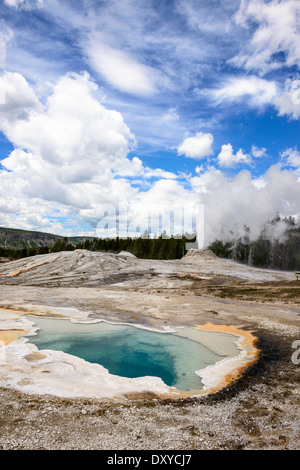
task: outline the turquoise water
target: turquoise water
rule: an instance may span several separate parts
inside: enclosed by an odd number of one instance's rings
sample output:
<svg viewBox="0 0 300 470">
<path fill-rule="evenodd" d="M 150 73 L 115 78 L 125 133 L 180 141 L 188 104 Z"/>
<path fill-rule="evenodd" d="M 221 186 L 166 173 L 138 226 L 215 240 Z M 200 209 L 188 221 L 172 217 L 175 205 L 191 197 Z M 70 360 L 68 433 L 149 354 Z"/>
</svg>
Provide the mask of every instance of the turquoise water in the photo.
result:
<svg viewBox="0 0 300 470">
<path fill-rule="evenodd" d="M 159 377 L 169 386 L 175 386 L 178 390 L 187 391 L 200 390 L 202 386 L 201 379 L 195 372 L 225 358 L 217 354 L 199 342 L 171 333 L 159 333 L 127 325 L 111 324 L 103 322 L 88 324 L 79 324 L 73 323 L 68 320 L 61 320 L 41 318 L 33 318 L 39 329 L 37 335 L 30 337 L 30 342 L 36 345 L 39 350 L 47 349 L 58 350 L 81 358 L 91 363 L 98 363 L 105 367 L 112 374 L 131 378 L 149 376 Z"/>
</svg>

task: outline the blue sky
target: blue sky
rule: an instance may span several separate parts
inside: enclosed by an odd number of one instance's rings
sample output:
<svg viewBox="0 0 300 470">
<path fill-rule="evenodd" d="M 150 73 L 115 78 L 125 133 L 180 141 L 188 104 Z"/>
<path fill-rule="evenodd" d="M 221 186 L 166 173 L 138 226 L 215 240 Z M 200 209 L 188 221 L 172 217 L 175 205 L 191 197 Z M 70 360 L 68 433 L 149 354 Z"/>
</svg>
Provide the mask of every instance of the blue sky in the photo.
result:
<svg viewBox="0 0 300 470">
<path fill-rule="evenodd" d="M 200 204 L 205 206 L 205 244 L 234 232 L 241 235 L 244 225 L 250 226 L 254 239 L 266 221 L 278 213 L 298 217 L 300 196 L 300 155 L 299 132 L 300 104 L 300 5 L 298 0 L 216 0 L 208 2 L 203 0 L 126 0 L 122 1 L 1 0 L 0 9 L 0 225 L 65 234 L 103 235 L 98 226 L 108 206 L 128 205 L 132 219 L 142 219 L 161 208 L 167 221 L 171 209 L 183 207 L 188 213 Z"/>
</svg>

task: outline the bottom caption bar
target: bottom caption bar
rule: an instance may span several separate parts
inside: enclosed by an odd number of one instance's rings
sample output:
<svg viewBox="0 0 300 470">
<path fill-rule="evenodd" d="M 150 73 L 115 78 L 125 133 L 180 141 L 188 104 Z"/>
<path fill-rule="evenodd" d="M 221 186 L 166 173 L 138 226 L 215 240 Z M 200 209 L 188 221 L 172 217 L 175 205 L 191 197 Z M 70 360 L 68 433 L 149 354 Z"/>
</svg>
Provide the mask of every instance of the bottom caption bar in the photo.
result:
<svg viewBox="0 0 300 470">
<path fill-rule="evenodd" d="M 147 466 L 157 466 L 157 465 L 185 467 L 191 465 L 192 461 L 192 453 L 169 452 L 165 453 L 159 452 L 149 452 L 145 452 L 130 454 L 130 452 L 122 453 L 118 453 L 106 454 L 106 465 L 123 465 L 128 466 L 132 468 L 144 468 Z M 103 464 L 105 459 L 102 458 Z"/>
</svg>

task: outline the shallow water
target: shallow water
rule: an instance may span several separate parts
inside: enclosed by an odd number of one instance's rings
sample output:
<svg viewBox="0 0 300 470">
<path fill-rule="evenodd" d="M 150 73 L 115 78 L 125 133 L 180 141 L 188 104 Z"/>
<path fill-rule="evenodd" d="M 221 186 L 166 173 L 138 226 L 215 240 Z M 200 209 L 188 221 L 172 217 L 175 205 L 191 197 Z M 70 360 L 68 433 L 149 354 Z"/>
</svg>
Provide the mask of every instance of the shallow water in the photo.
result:
<svg viewBox="0 0 300 470">
<path fill-rule="evenodd" d="M 104 322 L 87 324 L 79 323 L 73 323 L 69 320 L 38 318 L 33 318 L 39 329 L 36 335 L 30 337 L 30 342 L 36 345 L 40 350 L 47 349 L 58 350 L 82 358 L 89 362 L 101 364 L 112 374 L 131 378 L 149 376 L 159 377 L 169 386 L 175 387 L 182 391 L 199 391 L 202 387 L 201 379 L 195 372 L 223 359 L 237 354 L 237 349 L 233 342 L 237 339 L 229 335 L 207 335 L 211 342 L 215 338 L 221 339 L 224 343 L 225 354 L 220 354 L 220 343 L 217 348 L 218 354 L 211 348 L 207 347 L 208 339 L 206 338 L 206 346 L 200 342 L 206 334 L 202 330 L 197 338 L 197 329 L 187 328 L 178 329 L 178 333 L 161 333 L 124 324 L 112 324 Z"/>
</svg>

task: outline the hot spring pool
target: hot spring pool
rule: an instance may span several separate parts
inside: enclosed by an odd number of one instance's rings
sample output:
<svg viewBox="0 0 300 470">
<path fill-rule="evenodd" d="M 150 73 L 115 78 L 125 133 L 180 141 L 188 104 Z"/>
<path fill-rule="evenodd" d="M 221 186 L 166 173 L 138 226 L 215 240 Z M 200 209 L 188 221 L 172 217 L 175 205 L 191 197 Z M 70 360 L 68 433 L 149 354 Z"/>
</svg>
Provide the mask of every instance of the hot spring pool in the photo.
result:
<svg viewBox="0 0 300 470">
<path fill-rule="evenodd" d="M 38 318 L 32 318 L 38 329 L 36 335 L 30 336 L 29 341 L 37 346 L 39 350 L 58 350 L 81 358 L 91 363 L 97 363 L 109 370 L 109 374 L 131 378 L 149 376 L 160 377 L 166 385 L 185 392 L 198 391 L 202 389 L 201 377 L 195 372 L 229 357 L 235 357 L 239 352 L 235 343 L 237 338 L 232 334 L 200 331 L 192 327 L 178 328 L 175 332 L 160 332 L 124 324 L 115 324 L 103 322 L 95 323 L 73 323 L 69 320 L 60 319 Z"/>
</svg>

